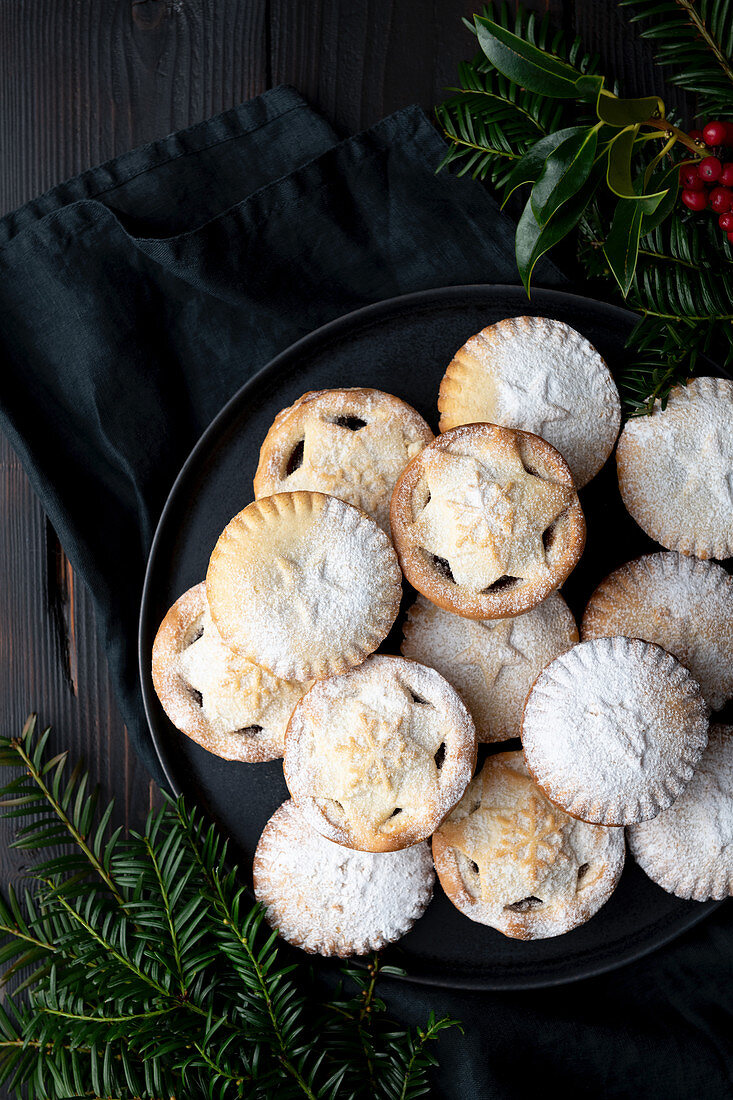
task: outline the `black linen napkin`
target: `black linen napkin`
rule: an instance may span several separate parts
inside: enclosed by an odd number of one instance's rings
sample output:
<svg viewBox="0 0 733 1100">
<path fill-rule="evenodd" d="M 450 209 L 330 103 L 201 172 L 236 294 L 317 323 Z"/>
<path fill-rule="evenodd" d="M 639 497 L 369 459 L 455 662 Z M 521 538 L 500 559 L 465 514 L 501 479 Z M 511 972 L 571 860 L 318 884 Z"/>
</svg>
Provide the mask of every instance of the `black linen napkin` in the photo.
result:
<svg viewBox="0 0 733 1100">
<path fill-rule="evenodd" d="M 155 777 L 161 777 L 144 718 L 137 676 L 136 626 L 145 562 L 156 521 L 176 473 L 202 431 L 227 399 L 276 353 L 319 325 L 356 307 L 401 293 L 450 284 L 517 281 L 512 228 L 481 185 L 434 172 L 444 146 L 421 111 L 409 107 L 359 136 L 339 143 L 331 129 L 292 89 L 280 88 L 198 126 L 127 154 L 55 189 L 0 221 L 0 423 L 11 439 L 75 569 L 91 590 L 125 721 L 141 758 Z M 665 1099 L 732 1096 L 733 933 L 727 905 L 676 944 L 619 972 L 559 989 L 522 993 L 459 993 L 383 981 L 395 1015 L 423 1021 L 430 1008 L 460 1016 L 467 1030 L 443 1035 L 437 1095 L 458 1098 L 526 1098 L 550 1091 L 589 1097 L 659 1096 Z M 547 264 L 537 281 L 556 285 L 562 278 Z"/>
<path fill-rule="evenodd" d="M 94 169 L 58 187 L 0 221 L 0 423 L 11 439 L 75 570 L 90 589 L 125 722 L 141 758 L 156 779 L 162 779 L 143 713 L 135 654 L 136 622 L 147 554 L 158 516 L 177 472 L 204 428 L 233 393 L 275 354 L 325 322 L 365 304 L 406 292 L 450 284 L 516 281 L 512 228 L 481 185 L 434 172 L 445 150 L 422 111 L 410 107 L 343 143 L 293 89 L 277 88 L 240 107 Z"/>
</svg>

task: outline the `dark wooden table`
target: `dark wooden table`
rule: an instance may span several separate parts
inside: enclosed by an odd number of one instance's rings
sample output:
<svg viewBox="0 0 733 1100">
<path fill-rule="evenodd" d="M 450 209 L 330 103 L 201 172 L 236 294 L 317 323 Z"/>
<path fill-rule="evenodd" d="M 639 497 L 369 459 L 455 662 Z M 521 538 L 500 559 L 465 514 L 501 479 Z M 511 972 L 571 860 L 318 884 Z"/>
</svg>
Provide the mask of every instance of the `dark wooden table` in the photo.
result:
<svg viewBox="0 0 733 1100">
<path fill-rule="evenodd" d="M 460 21 L 481 5 L 469 0 L 27 0 L 0 0 L 0 215 L 67 177 L 139 144 L 212 115 L 279 83 L 292 83 L 345 134 L 355 132 L 397 108 L 416 101 L 429 110 L 444 97 L 444 88 L 454 82 L 458 61 L 474 52 L 473 38 Z M 0 626 L 0 688 L 4 733 L 16 733 L 31 709 L 54 728 L 54 743 L 85 759 L 104 791 L 115 794 L 119 821 L 138 826 L 158 797 L 153 783 L 135 759 L 110 690 L 104 655 L 96 637 L 93 610 L 7 441 L 0 436 Z M 616 76 L 627 95 L 661 91 L 661 80 L 648 51 L 628 32 L 627 19 L 614 0 L 551 0 L 527 6 L 550 12 L 555 22 L 601 55 L 604 70 Z M 18 874 L 20 860 L 7 850 L 8 828 L 0 834 L 1 871 L 4 882 Z"/>
</svg>

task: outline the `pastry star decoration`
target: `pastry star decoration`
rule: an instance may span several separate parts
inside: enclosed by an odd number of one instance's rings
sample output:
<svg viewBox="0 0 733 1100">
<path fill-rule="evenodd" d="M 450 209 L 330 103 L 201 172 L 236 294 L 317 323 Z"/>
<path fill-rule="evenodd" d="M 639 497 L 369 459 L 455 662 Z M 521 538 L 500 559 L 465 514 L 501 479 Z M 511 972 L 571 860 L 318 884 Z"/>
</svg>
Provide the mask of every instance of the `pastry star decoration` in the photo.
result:
<svg viewBox="0 0 733 1100">
<path fill-rule="evenodd" d="M 441 741 L 440 729 L 432 730 L 423 715 L 419 730 L 411 712 L 416 705 L 410 694 L 395 676 L 383 686 L 380 700 L 347 700 L 347 708 L 337 733 L 329 746 L 322 744 L 318 751 L 322 762 L 319 796 L 339 801 L 345 810 L 365 819 L 374 827 L 378 827 L 390 819 L 395 809 L 402 809 L 401 797 L 409 787 L 411 800 L 421 791 L 420 802 L 434 798 L 429 791 L 435 784 L 434 755 Z"/>
<path fill-rule="evenodd" d="M 222 704 L 228 699 L 237 699 L 237 710 L 250 716 L 249 724 L 259 724 L 266 714 L 268 709 L 277 699 L 277 678 L 253 662 L 238 658 L 218 638 L 212 629 L 205 630 L 204 634 L 183 653 L 182 670 L 191 687 L 200 692 L 206 704 L 216 703 L 217 697 Z"/>
<path fill-rule="evenodd" d="M 523 465 L 516 444 L 505 446 L 492 467 L 471 456 L 442 451 L 426 457 L 425 470 L 431 498 L 413 524 L 414 535 L 427 551 L 448 561 L 456 582 L 481 591 L 505 575 L 522 578 L 547 566 L 542 534 L 567 506 L 571 497 L 571 490 L 527 472 Z"/>
<path fill-rule="evenodd" d="M 367 512 L 372 512 L 388 498 L 397 475 L 408 459 L 400 428 L 373 420 L 357 430 L 353 430 L 329 420 L 322 419 L 310 423 L 306 426 L 302 467 L 296 473 L 306 480 L 310 474 L 316 474 L 321 490 L 337 496 L 344 492 Z M 400 447 L 400 459 L 391 477 L 386 460 L 391 454 L 396 444 Z"/>
<path fill-rule="evenodd" d="M 520 384 L 516 378 L 504 379 L 501 389 L 502 402 L 505 406 L 507 417 L 512 418 L 526 430 L 545 436 L 545 430 L 548 424 L 567 419 L 571 416 L 571 411 L 550 396 L 552 377 L 541 368 L 533 373 L 525 385 Z M 503 419 L 502 423 L 508 422 Z"/>
<path fill-rule="evenodd" d="M 654 738 L 643 715 L 636 709 L 624 702 L 608 701 L 601 698 L 593 706 L 586 709 L 583 717 L 589 720 L 581 726 L 583 733 L 587 733 L 590 740 L 596 744 L 599 737 L 608 739 L 631 763 L 644 765 L 648 747 Z"/>
<path fill-rule="evenodd" d="M 465 625 L 471 639 L 468 646 L 456 656 L 478 667 L 482 673 L 487 691 L 491 692 L 504 667 L 521 663 L 527 659 L 526 654 L 513 643 L 513 637 L 516 631 L 516 624 L 510 619 L 487 621 L 466 620 Z"/>
<path fill-rule="evenodd" d="M 724 428 L 718 425 L 708 431 L 701 441 L 698 436 L 681 444 L 674 441 L 673 455 L 683 468 L 686 479 L 683 490 L 683 496 L 695 499 L 701 495 L 705 498 L 712 494 L 723 507 L 729 510 L 733 507 L 733 427 Z"/>
<path fill-rule="evenodd" d="M 273 563 L 276 574 L 276 583 L 285 590 L 288 599 L 304 629 L 315 627 L 319 620 L 330 615 L 334 603 L 344 599 L 348 595 L 349 587 L 343 580 L 326 555 L 322 555 L 314 560 L 301 563 L 281 555 L 274 557 Z"/>
<path fill-rule="evenodd" d="M 540 884 L 546 872 L 554 863 L 562 850 L 564 831 L 561 819 L 547 802 L 533 790 L 534 783 L 499 764 L 492 777 L 492 785 L 496 780 L 498 771 L 505 772 L 513 791 L 519 786 L 519 798 L 511 796 L 507 805 L 498 807 L 483 796 L 479 807 L 461 821 L 444 823 L 440 831 L 446 841 L 475 863 L 479 869 L 482 897 L 488 900 L 496 885 L 498 860 L 506 861 L 520 877 L 523 890 L 529 891 Z"/>
</svg>

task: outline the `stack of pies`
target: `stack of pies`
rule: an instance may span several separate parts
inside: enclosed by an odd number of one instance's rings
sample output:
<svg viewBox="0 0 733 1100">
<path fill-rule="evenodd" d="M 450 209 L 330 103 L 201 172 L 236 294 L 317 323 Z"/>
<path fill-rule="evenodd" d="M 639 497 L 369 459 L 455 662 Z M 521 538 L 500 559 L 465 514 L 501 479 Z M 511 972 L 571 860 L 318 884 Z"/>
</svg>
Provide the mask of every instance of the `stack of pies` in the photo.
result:
<svg viewBox="0 0 733 1100">
<path fill-rule="evenodd" d="M 254 889 L 273 927 L 305 951 L 344 956 L 376 950 L 406 934 L 431 901 L 435 876 L 459 912 L 512 938 L 532 939 L 564 934 L 591 918 L 613 893 L 625 863 L 625 831 L 637 862 L 664 890 L 699 900 L 733 894 L 733 728 L 708 720 L 733 694 L 733 578 L 713 560 L 733 554 L 733 383 L 702 377 L 674 390 L 665 408 L 625 424 L 617 449 L 619 487 L 629 513 L 664 549 L 623 565 L 596 587 L 578 627 L 559 590 L 584 552 L 585 521 L 578 493 L 599 471 L 612 452 L 620 427 L 620 404 L 613 378 L 598 352 L 569 325 L 543 318 L 521 317 L 495 323 L 467 341 L 447 367 L 438 399 L 441 435 L 398 397 L 365 388 L 310 392 L 278 414 L 264 441 L 254 482 L 255 500 L 230 520 L 212 550 L 205 579 L 178 599 L 161 624 L 153 649 L 153 681 L 162 706 L 176 727 L 210 753 L 249 765 L 282 757 L 290 797 L 267 821 L 254 857 Z M 413 596 L 404 619 L 401 655 L 384 648 L 399 614 L 404 589 Z M 478 772 L 477 743 L 488 745 Z"/>
</svg>

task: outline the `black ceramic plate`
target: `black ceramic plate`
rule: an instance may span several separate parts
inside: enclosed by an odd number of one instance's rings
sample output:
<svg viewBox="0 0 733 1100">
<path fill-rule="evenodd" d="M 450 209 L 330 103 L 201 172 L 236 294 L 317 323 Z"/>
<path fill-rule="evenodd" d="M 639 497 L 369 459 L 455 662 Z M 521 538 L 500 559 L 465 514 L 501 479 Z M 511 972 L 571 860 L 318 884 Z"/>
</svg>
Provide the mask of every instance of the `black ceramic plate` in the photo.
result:
<svg viewBox="0 0 733 1100">
<path fill-rule="evenodd" d="M 262 441 L 276 413 L 306 391 L 326 387 L 369 386 L 392 392 L 413 405 L 437 429 L 436 399 L 440 379 L 455 350 L 473 333 L 502 318 L 531 313 L 566 321 L 592 341 L 615 371 L 624 361 L 624 342 L 635 318 L 622 309 L 559 292 L 535 290 L 530 304 L 521 289 L 503 286 L 469 286 L 411 294 L 365 308 L 324 326 L 277 357 L 239 391 L 205 432 L 180 473 L 162 515 L 150 555 L 141 611 L 140 666 L 147 716 L 162 765 L 172 789 L 196 799 L 226 831 L 248 869 L 261 830 L 271 813 L 287 796 L 280 761 L 255 765 L 225 762 L 199 748 L 170 725 L 154 695 L 150 674 L 150 653 L 155 632 L 167 609 L 184 590 L 204 578 L 210 552 L 228 520 L 253 499 L 252 482 Z M 530 943 L 515 941 L 465 918 L 449 903 L 439 886 L 427 913 L 399 944 L 384 953 L 414 981 L 467 988 L 528 988 L 564 982 L 608 970 L 651 951 L 699 921 L 715 905 L 681 901 L 657 888 L 630 859 L 617 890 L 605 907 L 588 923 L 564 936 Z M 577 617 L 594 587 L 613 567 L 655 547 L 624 511 L 618 490 L 613 460 L 581 494 L 589 529 L 585 554 L 563 591 Z M 400 631 L 395 631 L 383 648 L 396 653 Z"/>
</svg>

